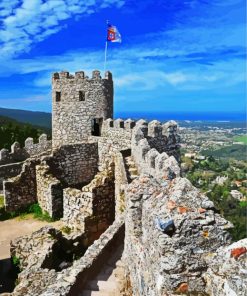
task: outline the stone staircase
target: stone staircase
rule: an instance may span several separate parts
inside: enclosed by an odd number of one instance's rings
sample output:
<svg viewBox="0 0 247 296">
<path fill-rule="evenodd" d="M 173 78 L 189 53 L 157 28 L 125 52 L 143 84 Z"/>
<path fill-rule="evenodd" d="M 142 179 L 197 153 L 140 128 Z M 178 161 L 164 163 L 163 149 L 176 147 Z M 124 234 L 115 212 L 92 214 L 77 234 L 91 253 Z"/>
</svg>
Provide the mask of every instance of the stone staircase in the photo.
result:
<svg viewBox="0 0 247 296">
<path fill-rule="evenodd" d="M 124 280 L 124 271 L 121 259 L 122 254 L 123 250 L 123 244 L 116 249 L 116 250 L 102 267 L 98 274 L 91 280 L 87 283 L 83 291 L 78 296 L 120 296 L 121 294 L 120 289 L 121 291 L 121 284 Z"/>
<path fill-rule="evenodd" d="M 126 158 L 125 156 L 125 165 L 127 174 L 128 182 L 131 183 L 134 179 L 138 177 L 138 171 L 136 167 L 135 163 L 131 156 L 127 156 Z"/>
</svg>

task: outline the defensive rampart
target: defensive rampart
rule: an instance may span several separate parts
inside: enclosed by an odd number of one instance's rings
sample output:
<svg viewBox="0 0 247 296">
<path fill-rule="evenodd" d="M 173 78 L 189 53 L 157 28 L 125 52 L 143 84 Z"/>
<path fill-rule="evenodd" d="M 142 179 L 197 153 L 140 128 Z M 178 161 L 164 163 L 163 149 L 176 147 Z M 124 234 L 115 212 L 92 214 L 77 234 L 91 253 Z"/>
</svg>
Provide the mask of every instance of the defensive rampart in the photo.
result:
<svg viewBox="0 0 247 296">
<path fill-rule="evenodd" d="M 34 143 L 33 138 L 26 138 L 25 145 L 22 149 L 18 142 L 13 143 L 11 147 L 11 151 L 4 149 L 0 149 L 0 190 L 4 189 L 3 188 L 3 181 L 16 176 L 20 174 L 23 162 L 30 157 L 38 155 L 50 154 L 51 150 L 51 141 L 47 140 L 47 134 L 42 134 L 39 138 L 38 143 Z"/>
<path fill-rule="evenodd" d="M 47 136 L 46 134 L 42 134 L 39 138 L 39 139 L 38 143 L 34 143 L 33 138 L 30 137 L 25 140 L 25 145 L 22 149 L 18 142 L 13 143 L 11 147 L 11 152 L 7 149 L 1 149 L 0 152 L 0 166 L 6 164 L 23 161 L 29 157 L 44 153 L 45 152 L 49 152 L 50 149 L 51 151 L 51 141 L 47 140 Z"/>
<path fill-rule="evenodd" d="M 137 166 L 139 173 L 144 173 L 149 174 L 158 179 L 172 179 L 180 175 L 180 170 L 179 165 L 177 161 L 180 157 L 179 152 L 180 143 L 180 139 L 176 133 L 177 129 L 177 125 L 173 122 L 168 122 L 162 127 L 158 121 L 153 121 L 148 124 L 148 126 L 146 122 L 141 122 L 134 128 L 132 136 L 131 146 L 131 150 L 133 158 Z M 162 133 L 166 133 L 165 135 Z"/>
</svg>

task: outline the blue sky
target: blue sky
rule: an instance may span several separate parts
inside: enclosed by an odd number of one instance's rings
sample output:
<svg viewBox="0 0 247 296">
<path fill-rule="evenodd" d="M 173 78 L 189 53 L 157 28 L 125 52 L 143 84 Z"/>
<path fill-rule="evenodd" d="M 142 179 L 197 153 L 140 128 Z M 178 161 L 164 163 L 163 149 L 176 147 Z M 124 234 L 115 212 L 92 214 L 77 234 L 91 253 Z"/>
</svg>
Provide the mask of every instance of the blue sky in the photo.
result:
<svg viewBox="0 0 247 296">
<path fill-rule="evenodd" d="M 122 44 L 113 43 L 109 44 L 107 69 L 113 72 L 115 85 L 115 111 L 182 112 L 244 112 L 245 108 L 246 75 L 245 60 L 246 43 L 245 36 L 245 1 L 239 0 L 146 0 L 141 1 L 127 0 L 10 0 L 0 0 L 0 107 L 32 110 L 51 111 L 51 72 L 66 70 L 72 72 L 84 69 L 89 76 L 92 70 L 97 69 L 103 71 L 106 30 L 105 23 L 107 19 L 117 26 L 122 36 Z"/>
</svg>

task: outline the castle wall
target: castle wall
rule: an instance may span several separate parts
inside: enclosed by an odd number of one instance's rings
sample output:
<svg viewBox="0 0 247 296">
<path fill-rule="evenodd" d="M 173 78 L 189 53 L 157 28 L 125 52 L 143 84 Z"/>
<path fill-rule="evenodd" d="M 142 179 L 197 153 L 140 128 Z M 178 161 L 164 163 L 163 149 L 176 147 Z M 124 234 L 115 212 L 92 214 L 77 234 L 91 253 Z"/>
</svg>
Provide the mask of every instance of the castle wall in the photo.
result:
<svg viewBox="0 0 247 296">
<path fill-rule="evenodd" d="M 18 163 L 14 163 L 3 165 L 0 166 L 0 190 L 4 189 L 3 188 L 3 181 L 18 175 L 21 171 L 23 163 L 24 162 L 20 162 Z"/>
<path fill-rule="evenodd" d="M 86 143 L 70 145 L 61 146 L 60 148 L 54 149 L 51 156 L 45 158 L 46 162 L 50 166 L 50 170 L 53 176 L 60 180 L 64 186 L 69 186 L 73 185 L 89 183 L 94 177 L 98 170 L 98 143 Z"/>
<path fill-rule="evenodd" d="M 230 243 L 230 237 L 226 230 L 233 226 L 213 210 L 214 204 L 186 179 L 180 177 L 161 185 L 154 177 L 142 176 L 133 181 L 126 190 L 127 206 L 125 222 L 126 232 L 124 253 L 123 260 L 131 280 L 132 291 L 124 295 L 158 296 L 178 294 L 204 295 L 206 287 L 204 274 L 210 265 L 209 255 L 216 251 L 220 245 L 224 246 Z M 164 226 L 169 222 L 171 226 Z M 205 258 L 209 259 L 207 264 Z"/>
<path fill-rule="evenodd" d="M 30 137 L 25 140 L 25 145 L 24 150 L 28 153 L 28 157 L 29 157 L 42 154 L 44 153 L 48 153 L 51 151 L 52 147 L 52 142 L 51 140 L 47 140 L 47 136 L 46 134 L 42 134 L 39 138 L 38 143 L 34 143 L 33 138 Z"/>
<path fill-rule="evenodd" d="M 36 166 L 36 170 L 37 192 L 37 199 L 40 206 L 42 210 L 48 212 L 49 216 L 53 218 L 61 218 L 63 213 L 63 189 L 60 181 L 50 174 L 50 170 L 49 166 L 44 163 L 40 163 L 42 164 Z"/>
<path fill-rule="evenodd" d="M 115 215 L 115 199 L 114 194 L 115 190 L 114 181 L 114 167 L 112 163 L 108 168 L 103 171 L 98 173 L 91 182 L 80 190 L 72 188 L 68 188 L 64 189 L 63 198 L 64 210 L 63 219 L 69 227 L 90 233 L 91 239 L 93 240 L 97 237 L 114 221 Z"/>
<path fill-rule="evenodd" d="M 137 166 L 139 172 L 149 174 L 156 178 L 161 179 L 172 179 L 180 175 L 180 170 L 178 160 L 180 159 L 179 150 L 179 138 L 176 132 L 177 128 L 175 122 L 169 122 L 165 124 L 165 130 L 158 121 L 152 121 L 147 125 L 145 122 L 141 122 L 134 128 L 132 136 L 131 145 L 132 150 L 131 150 L 133 158 Z M 164 130 L 167 131 L 167 125 L 170 131 L 168 135 L 164 135 Z"/>
<path fill-rule="evenodd" d="M 1 149 L 0 152 L 0 190 L 4 189 L 3 188 L 3 181 L 16 176 L 21 172 L 23 161 L 30 157 L 37 155 L 48 154 L 51 150 L 51 145 L 52 147 L 51 141 L 47 141 L 47 134 L 42 134 L 39 138 L 38 143 L 34 143 L 33 138 L 27 138 L 25 142 L 25 146 L 21 148 L 18 142 L 13 143 L 10 151 L 7 149 Z"/>
<path fill-rule="evenodd" d="M 3 182 L 4 199 L 5 207 L 6 211 L 16 211 L 26 207 L 31 204 L 36 202 L 37 200 L 36 174 L 35 166 L 39 163 L 39 159 L 31 158 L 26 160 L 22 166 L 21 173 L 17 176 L 13 178 Z"/>
<path fill-rule="evenodd" d="M 88 138 L 98 142 L 99 160 L 99 168 L 102 168 L 106 162 L 112 161 L 114 154 L 122 150 L 131 149 L 131 144 L 132 130 L 135 126 L 135 122 L 129 119 L 124 121 L 122 119 L 118 119 L 114 120 L 109 118 L 103 122 L 102 129 L 102 133 L 101 137 L 96 137 L 90 136 L 92 137 Z"/>
<path fill-rule="evenodd" d="M 87 139 L 87 137 L 92 135 L 92 120 L 95 118 L 101 118 L 104 120 L 113 116 L 113 84 L 111 72 L 106 72 L 104 80 L 101 77 L 99 71 L 94 71 L 91 79 L 85 76 L 84 72 L 76 72 L 74 76 L 66 72 L 56 73 L 53 75 L 52 86 L 52 103 L 53 107 L 52 116 L 52 131 L 53 147 L 57 147 L 63 145 L 79 143 Z"/>
<path fill-rule="evenodd" d="M 34 143 L 33 138 L 30 137 L 25 140 L 25 146 L 20 148 L 20 144 L 17 142 L 13 143 L 11 147 L 11 152 L 7 149 L 1 149 L 0 152 L 0 166 L 6 164 L 8 164 L 23 161 L 30 157 L 40 154 L 46 153 L 50 151 L 52 146 L 51 141 L 47 140 L 47 136 L 46 134 L 42 134 L 39 138 L 38 143 Z"/>
<path fill-rule="evenodd" d="M 44 268 L 51 262 L 51 255 L 54 245 L 57 241 L 61 244 L 67 244 L 67 240 L 62 237 L 60 232 L 50 227 L 42 228 L 30 237 L 24 237 L 16 240 L 13 245 L 13 249 L 11 253 L 20 257 L 23 262 L 22 266 L 25 268 L 19 275 L 20 280 L 14 291 L 11 295 L 22 295 L 24 291 L 31 295 L 38 295 L 42 296 L 51 295 L 55 296 L 66 295 L 79 295 L 86 283 L 96 275 L 100 270 L 105 262 L 106 258 L 109 258 L 119 245 L 123 242 L 124 236 L 124 221 L 121 219 L 114 222 L 87 250 L 84 256 L 74 261 L 72 266 L 57 272 L 53 269 L 48 269 Z M 79 244 L 78 240 L 72 239 L 70 249 L 75 248 L 74 244 Z M 40 249 L 45 251 L 40 253 Z M 27 272 L 29 268 L 32 272 Z"/>
<path fill-rule="evenodd" d="M 126 153 L 126 149 L 125 151 L 116 153 L 114 157 L 115 169 L 115 210 L 116 216 L 120 215 L 124 212 L 126 207 L 125 190 L 128 184 L 128 180 L 124 161 L 124 154 Z"/>
</svg>

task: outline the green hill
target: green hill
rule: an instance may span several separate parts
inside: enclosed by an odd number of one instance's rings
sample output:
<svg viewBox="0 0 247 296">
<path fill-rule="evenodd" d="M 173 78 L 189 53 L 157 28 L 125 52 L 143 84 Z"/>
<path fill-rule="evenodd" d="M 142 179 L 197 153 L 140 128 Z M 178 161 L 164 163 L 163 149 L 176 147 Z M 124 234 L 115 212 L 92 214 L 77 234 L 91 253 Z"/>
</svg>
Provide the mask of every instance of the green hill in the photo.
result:
<svg viewBox="0 0 247 296">
<path fill-rule="evenodd" d="M 32 125 L 44 127 L 50 129 L 51 129 L 51 113 L 41 112 L 13 109 L 0 108 L 0 116 L 2 116 L 14 119 L 20 122 L 27 123 L 31 124 Z"/>
<path fill-rule="evenodd" d="M 205 150 L 200 154 L 207 156 L 212 156 L 215 158 L 228 158 L 226 159 L 233 158 L 239 160 L 246 160 L 247 145 L 234 144 L 233 145 L 224 147 L 216 150 Z"/>
<path fill-rule="evenodd" d="M 5 148 L 10 149 L 11 145 L 16 141 L 20 143 L 23 148 L 24 144 L 24 143 L 26 139 L 26 138 L 31 137 L 33 138 L 35 142 L 37 142 L 39 137 L 42 133 L 46 133 L 49 138 L 51 134 L 51 130 L 47 128 L 43 127 L 36 126 L 26 123 L 22 123 L 10 118 L 4 116 L 0 116 L 0 149 Z"/>
</svg>

